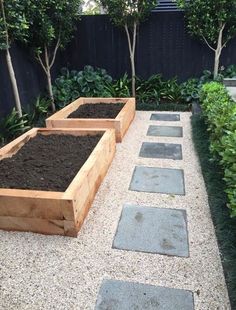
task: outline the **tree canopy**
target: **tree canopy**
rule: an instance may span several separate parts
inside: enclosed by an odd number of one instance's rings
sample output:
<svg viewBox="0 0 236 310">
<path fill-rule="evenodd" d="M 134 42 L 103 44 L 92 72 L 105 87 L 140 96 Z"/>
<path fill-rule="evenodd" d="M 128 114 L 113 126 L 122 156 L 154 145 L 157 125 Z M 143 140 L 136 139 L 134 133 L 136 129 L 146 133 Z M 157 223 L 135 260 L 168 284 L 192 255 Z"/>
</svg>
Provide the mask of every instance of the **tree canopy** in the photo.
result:
<svg viewBox="0 0 236 310">
<path fill-rule="evenodd" d="M 184 7 L 188 23 L 187 27 L 189 31 L 192 35 L 200 36 L 203 40 L 207 40 L 209 44 L 216 45 L 218 40 L 219 31 L 220 31 L 223 25 L 225 25 L 223 39 L 223 44 L 228 42 L 236 33 L 236 1 L 234 0 L 190 0 L 189 1 L 183 0 L 178 0 L 180 6 Z"/>
<path fill-rule="evenodd" d="M 22 41 L 26 42 L 28 38 L 29 33 L 28 31 L 29 27 L 29 23 L 26 19 L 25 14 L 25 6 L 27 3 L 27 1 L 15 0 L 0 0 L 0 49 L 4 50 L 11 47 L 11 45 L 15 40 Z"/>
<path fill-rule="evenodd" d="M 112 21 L 116 26 L 120 26 L 123 27 L 126 23 L 128 27 L 132 27 L 134 22 L 138 24 L 143 21 L 145 20 L 150 13 L 153 8 L 157 5 L 157 0 L 101 0 L 102 5 L 108 13 Z"/>
</svg>

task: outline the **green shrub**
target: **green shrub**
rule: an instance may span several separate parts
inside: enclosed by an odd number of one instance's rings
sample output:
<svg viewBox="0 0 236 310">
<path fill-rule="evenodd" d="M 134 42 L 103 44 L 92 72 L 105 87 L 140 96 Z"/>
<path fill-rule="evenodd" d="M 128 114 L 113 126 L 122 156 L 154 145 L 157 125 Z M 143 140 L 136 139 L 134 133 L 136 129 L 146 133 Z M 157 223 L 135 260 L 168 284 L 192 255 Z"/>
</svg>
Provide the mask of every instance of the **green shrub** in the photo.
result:
<svg viewBox="0 0 236 310">
<path fill-rule="evenodd" d="M 229 66 L 225 69 L 226 68 L 222 68 L 220 72 L 223 77 L 228 78 L 236 78 L 236 65 L 231 65 Z"/>
<path fill-rule="evenodd" d="M 110 85 L 113 79 L 107 74 L 106 70 L 102 69 L 95 69 L 91 66 L 85 66 L 83 71 L 78 71 L 80 72 L 74 70 L 70 71 L 64 68 L 61 71 L 61 75 L 55 81 L 53 88 L 53 92 L 55 97 L 55 101 L 56 105 L 60 108 L 73 101 L 79 97 L 110 97 L 111 95 L 106 85 Z"/>
<path fill-rule="evenodd" d="M 191 103 L 191 102 L 199 100 L 199 80 L 197 79 L 190 79 L 180 85 L 181 98 L 182 100 L 183 101 L 187 103 Z"/>
<path fill-rule="evenodd" d="M 127 73 L 125 73 L 124 76 L 117 80 L 112 83 L 107 83 L 106 87 L 105 88 L 112 98 L 113 97 L 123 97 L 123 98 L 132 96 L 131 95 L 131 79 L 129 79 Z"/>
<path fill-rule="evenodd" d="M 161 100 L 165 102 L 178 102 L 182 101 L 181 93 L 181 89 L 179 84 L 178 83 L 176 78 L 175 78 L 164 81 L 163 81 L 161 85 L 160 94 Z"/>
<path fill-rule="evenodd" d="M 39 96 L 30 108 L 30 109 L 27 114 L 27 117 L 29 125 L 33 127 L 33 126 L 40 127 L 45 125 L 45 119 L 50 113 L 51 103 L 49 99 L 45 97 L 41 97 Z"/>
<path fill-rule="evenodd" d="M 218 158 L 225 171 L 224 176 L 227 186 L 227 192 L 229 200 L 229 206 L 232 211 L 232 216 L 236 216 L 236 104 L 230 97 L 226 89 L 222 84 L 215 82 L 204 84 L 200 96 L 201 103 L 203 110 L 203 115 L 205 116 L 209 131 L 211 144 L 210 148 L 214 158 Z"/>
<path fill-rule="evenodd" d="M 20 117 L 18 113 L 14 108 L 10 114 L 9 114 L 0 121 L 0 146 L 4 145 L 5 143 L 9 142 L 13 139 L 22 134 L 29 129 L 31 128 L 28 124 L 28 115 L 24 113 L 22 117 Z"/>
<path fill-rule="evenodd" d="M 171 102 L 177 102 L 182 101 L 180 85 L 177 83 L 177 79 L 175 78 L 164 81 L 159 73 L 155 75 L 153 75 L 147 80 L 137 79 L 137 90 L 136 88 L 137 101 L 140 103 L 150 103 Z"/>
<path fill-rule="evenodd" d="M 147 80 L 143 80 L 139 78 L 137 78 L 136 85 L 137 86 L 136 91 L 136 98 L 139 103 L 158 103 L 160 100 L 160 93 L 162 82 L 162 80 L 161 75 L 157 74 L 158 75 L 153 75 Z"/>
</svg>

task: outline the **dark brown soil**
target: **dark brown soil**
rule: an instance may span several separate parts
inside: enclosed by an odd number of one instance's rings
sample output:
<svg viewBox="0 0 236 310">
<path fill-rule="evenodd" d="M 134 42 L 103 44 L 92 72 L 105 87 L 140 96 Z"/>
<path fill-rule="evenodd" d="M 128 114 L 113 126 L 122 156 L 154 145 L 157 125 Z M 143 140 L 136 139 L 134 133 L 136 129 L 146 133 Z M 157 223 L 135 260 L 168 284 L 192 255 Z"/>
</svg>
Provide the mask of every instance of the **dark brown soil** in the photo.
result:
<svg viewBox="0 0 236 310">
<path fill-rule="evenodd" d="M 0 161 L 0 187 L 4 188 L 27 189 L 38 190 L 57 191 L 64 192 L 87 159 L 100 139 L 102 135 L 90 136 L 81 136 L 77 137 L 70 135 L 54 135 L 44 136 L 39 134 L 34 138 L 30 139 L 12 158 L 6 158 Z"/>
<path fill-rule="evenodd" d="M 111 119 L 116 118 L 116 117 L 124 106 L 124 103 L 119 102 L 117 103 L 104 103 L 100 102 L 102 103 L 92 104 L 85 104 L 81 106 L 75 111 L 68 116 L 68 118 L 103 118 Z"/>
</svg>

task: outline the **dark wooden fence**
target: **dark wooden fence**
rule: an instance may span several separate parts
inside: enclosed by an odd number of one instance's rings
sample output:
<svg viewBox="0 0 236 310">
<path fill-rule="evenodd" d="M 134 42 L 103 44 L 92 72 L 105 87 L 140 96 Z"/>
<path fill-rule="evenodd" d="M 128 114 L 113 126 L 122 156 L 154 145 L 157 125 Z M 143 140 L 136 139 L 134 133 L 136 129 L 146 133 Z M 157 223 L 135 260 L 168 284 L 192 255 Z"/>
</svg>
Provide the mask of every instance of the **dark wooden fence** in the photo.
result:
<svg viewBox="0 0 236 310">
<path fill-rule="evenodd" d="M 165 79 L 177 76 L 180 82 L 189 78 L 189 77 L 200 76 L 204 69 L 212 69 L 214 56 L 212 51 L 207 48 L 206 45 L 197 40 L 190 37 L 185 29 L 183 12 L 154 12 L 146 22 L 141 25 L 138 35 L 136 65 L 137 63 L 137 75 L 141 77 L 146 78 L 155 73 L 161 73 Z M 66 66 L 72 69 L 81 69 L 87 64 L 107 69 L 110 75 L 117 79 L 130 69 L 129 58 L 126 37 L 124 31 L 112 26 L 107 16 L 84 16 L 78 25 L 78 29 L 72 42 L 58 57 L 53 72 L 54 79 L 59 72 L 61 67 Z M 12 54 L 20 91 L 22 102 L 29 105 L 39 93 L 44 90 L 46 83 L 44 76 L 39 66 L 34 60 L 28 50 L 23 47 L 15 46 L 12 49 Z M 3 52 L 0 55 L 0 114 L 4 114 L 12 108 L 13 104 L 10 82 L 8 77 Z M 236 38 L 228 44 L 223 53 L 221 64 L 225 66 L 236 63 Z"/>
</svg>

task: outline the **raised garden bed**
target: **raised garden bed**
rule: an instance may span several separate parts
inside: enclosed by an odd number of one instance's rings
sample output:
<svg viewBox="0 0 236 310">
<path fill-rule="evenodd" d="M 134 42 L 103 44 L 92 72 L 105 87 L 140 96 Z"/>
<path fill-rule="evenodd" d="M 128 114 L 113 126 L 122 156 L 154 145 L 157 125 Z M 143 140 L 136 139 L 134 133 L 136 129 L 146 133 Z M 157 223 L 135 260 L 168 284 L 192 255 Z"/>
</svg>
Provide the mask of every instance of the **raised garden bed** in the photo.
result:
<svg viewBox="0 0 236 310">
<path fill-rule="evenodd" d="M 133 119 L 135 115 L 135 98 L 83 98 L 81 97 L 47 119 L 46 122 L 47 128 L 115 128 L 116 140 L 117 142 L 121 142 Z M 90 105 L 91 107 L 87 106 Z"/>
<path fill-rule="evenodd" d="M 76 237 L 88 212 L 97 191 L 112 161 L 115 151 L 115 130 L 83 129 L 40 129 L 34 128 L 0 149 L 0 165 L 3 169 L 0 173 L 0 229 L 6 230 L 27 231 L 45 234 L 55 234 Z"/>
</svg>

